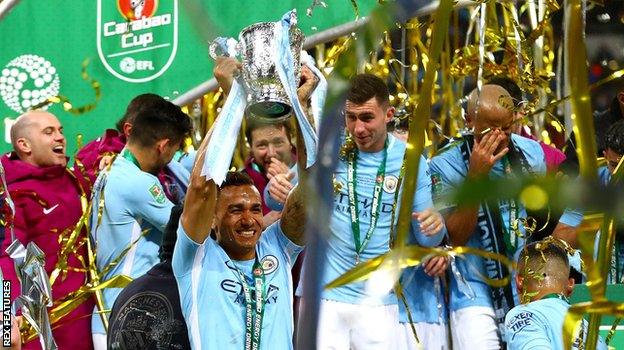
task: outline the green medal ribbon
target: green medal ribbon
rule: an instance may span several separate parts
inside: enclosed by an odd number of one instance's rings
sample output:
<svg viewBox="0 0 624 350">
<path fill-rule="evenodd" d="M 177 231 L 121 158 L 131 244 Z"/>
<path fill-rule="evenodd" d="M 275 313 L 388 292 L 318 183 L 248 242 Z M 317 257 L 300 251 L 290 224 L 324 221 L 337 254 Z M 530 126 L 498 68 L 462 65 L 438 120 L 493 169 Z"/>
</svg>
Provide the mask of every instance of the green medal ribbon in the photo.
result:
<svg viewBox="0 0 624 350">
<path fill-rule="evenodd" d="M 121 155 L 122 157 L 136 165 L 139 169 L 141 169 L 140 165 L 138 161 L 134 155 L 126 148 L 124 148 L 121 153 Z"/>
<path fill-rule="evenodd" d="M 509 231 L 504 224 L 503 226 L 505 243 L 508 253 L 514 253 L 518 243 L 518 209 L 517 205 L 516 200 L 511 199 L 508 201 L 509 205 Z M 507 155 L 505 155 L 502 160 L 505 174 L 511 174 L 512 172 L 511 164 Z M 504 223 L 504 219 L 501 213 L 501 219 Z M 513 235 L 513 241 L 511 240 Z"/>
<path fill-rule="evenodd" d="M 360 227 L 358 203 L 356 188 L 357 169 L 357 149 L 352 152 L 348 159 L 347 179 L 348 189 L 348 193 L 350 208 L 351 226 L 355 244 L 356 258 L 356 264 L 359 263 L 359 256 L 367 245 L 376 227 L 381 203 L 381 192 L 385 176 L 385 172 L 387 156 L 388 138 L 386 139 L 383 150 L 383 159 L 378 168 L 376 178 L 373 194 L 370 217 L 370 222 L 368 230 L 363 241 L 360 240 Z"/>
<path fill-rule="evenodd" d="M 540 300 L 547 299 L 552 299 L 554 298 L 562 300 L 569 304 L 570 303 L 568 298 L 562 294 L 558 293 L 551 293 L 542 297 Z"/>
<path fill-rule="evenodd" d="M 611 280 L 610 283 L 617 284 L 624 283 L 622 273 L 622 262 L 620 261 L 620 257 L 621 243 L 619 237 L 616 237 L 615 242 L 612 248 L 611 262 L 609 272 L 609 276 Z"/>
<path fill-rule="evenodd" d="M 242 285 L 245 301 L 245 337 L 244 350 L 260 350 L 262 324 L 266 295 L 264 288 L 265 284 L 265 276 L 263 268 L 256 255 L 255 261 L 252 269 L 255 291 L 255 298 L 252 298 L 251 288 L 247 282 L 245 274 L 233 263 L 237 273 L 237 277 Z"/>
</svg>

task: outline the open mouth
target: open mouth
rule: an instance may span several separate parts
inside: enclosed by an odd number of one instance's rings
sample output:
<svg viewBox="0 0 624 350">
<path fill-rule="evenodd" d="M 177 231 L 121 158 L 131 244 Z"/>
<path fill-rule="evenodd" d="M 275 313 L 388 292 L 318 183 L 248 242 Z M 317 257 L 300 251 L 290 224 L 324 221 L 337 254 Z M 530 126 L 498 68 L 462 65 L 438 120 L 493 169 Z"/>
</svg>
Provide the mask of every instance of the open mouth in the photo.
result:
<svg viewBox="0 0 624 350">
<path fill-rule="evenodd" d="M 64 146 L 60 145 L 53 147 L 53 152 L 60 155 L 64 155 L 65 154 L 64 150 Z"/>
<path fill-rule="evenodd" d="M 256 231 L 254 230 L 236 230 L 237 234 L 243 237 L 251 238 L 255 236 Z"/>
</svg>

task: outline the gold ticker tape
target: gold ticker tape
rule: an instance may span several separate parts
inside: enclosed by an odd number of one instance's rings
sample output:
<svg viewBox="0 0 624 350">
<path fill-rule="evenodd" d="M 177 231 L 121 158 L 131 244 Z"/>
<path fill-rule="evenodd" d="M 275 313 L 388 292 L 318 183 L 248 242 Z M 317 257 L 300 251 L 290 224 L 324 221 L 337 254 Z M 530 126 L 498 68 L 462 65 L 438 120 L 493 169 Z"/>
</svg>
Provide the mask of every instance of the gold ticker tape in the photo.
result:
<svg viewBox="0 0 624 350">
<path fill-rule="evenodd" d="M 447 257 L 456 256 L 461 256 L 469 254 L 479 256 L 483 258 L 499 261 L 507 267 L 509 271 L 513 271 L 515 264 L 510 259 L 502 255 L 474 248 L 461 246 L 448 249 L 437 247 L 423 247 L 412 245 L 409 246 L 398 247 L 393 250 L 374 258 L 361 263 L 326 285 L 326 289 L 336 288 L 353 282 L 365 280 L 376 270 L 387 268 L 397 268 L 402 269 L 419 265 L 425 259 L 435 256 L 443 256 Z M 487 284 L 493 287 L 501 287 L 510 282 L 509 277 L 502 279 L 490 279 L 485 276 L 481 276 Z"/>
<path fill-rule="evenodd" d="M 81 75 L 82 79 L 88 82 L 94 91 L 95 96 L 95 100 L 91 103 L 78 107 L 74 107 L 70 99 L 60 94 L 56 96 L 50 97 L 44 101 L 32 107 L 31 110 L 39 109 L 47 105 L 61 103 L 64 110 L 72 114 L 77 115 L 83 114 L 95 109 L 101 97 L 101 85 L 97 80 L 89 76 L 87 72 L 87 67 L 91 61 L 87 57 L 82 63 Z"/>
</svg>

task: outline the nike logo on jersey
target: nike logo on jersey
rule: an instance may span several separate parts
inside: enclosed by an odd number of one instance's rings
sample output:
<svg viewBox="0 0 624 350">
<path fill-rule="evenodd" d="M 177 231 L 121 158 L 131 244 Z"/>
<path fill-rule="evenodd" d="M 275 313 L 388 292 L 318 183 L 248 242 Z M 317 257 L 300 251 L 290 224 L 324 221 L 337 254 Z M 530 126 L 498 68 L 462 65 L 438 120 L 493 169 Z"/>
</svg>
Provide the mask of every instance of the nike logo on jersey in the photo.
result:
<svg viewBox="0 0 624 350">
<path fill-rule="evenodd" d="M 47 215 L 50 213 L 60 205 L 58 204 L 54 206 L 49 208 L 43 208 L 43 212 L 46 216 Z"/>
</svg>

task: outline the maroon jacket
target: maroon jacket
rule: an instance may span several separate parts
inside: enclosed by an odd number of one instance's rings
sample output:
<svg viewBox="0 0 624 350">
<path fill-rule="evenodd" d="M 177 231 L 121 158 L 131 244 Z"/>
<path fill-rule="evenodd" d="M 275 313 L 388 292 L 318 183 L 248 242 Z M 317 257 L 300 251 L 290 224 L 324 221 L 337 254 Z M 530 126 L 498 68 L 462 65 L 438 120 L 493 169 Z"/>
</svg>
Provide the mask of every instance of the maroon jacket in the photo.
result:
<svg viewBox="0 0 624 350">
<path fill-rule="evenodd" d="M 521 136 L 531 139 L 538 142 L 544 152 L 545 156 L 545 161 L 547 168 L 547 173 L 555 173 L 559 170 L 559 165 L 565 161 L 566 155 L 561 151 L 555 147 L 537 139 L 531 134 L 527 132 L 526 128 L 522 128 Z"/>
<path fill-rule="evenodd" d="M 81 183 L 87 192 L 90 193 L 92 187 L 100 171 L 99 166 L 101 159 L 107 155 L 111 156 L 119 154 L 125 146 L 127 141 L 125 136 L 114 129 L 107 129 L 102 137 L 97 138 L 87 144 L 76 153 L 74 168 Z M 172 180 L 172 175 L 166 166 L 157 176 L 165 191 L 166 196 L 171 200 L 177 203 L 176 196 L 169 191 L 169 184 Z"/>
<path fill-rule="evenodd" d="M 99 171 L 99 165 L 102 158 L 106 155 L 115 155 L 121 152 L 126 143 L 125 135 L 121 134 L 116 130 L 112 129 L 107 129 L 102 137 L 90 142 L 78 151 L 75 157 L 76 160 L 74 168 L 79 171 L 81 175 L 79 178 L 88 180 L 87 190 L 90 190 L 98 175 Z"/>
<path fill-rule="evenodd" d="M 74 175 L 66 168 L 61 166 L 37 167 L 22 161 L 12 152 L 1 157 L 1 161 L 5 170 L 8 189 L 15 204 L 14 229 L 16 238 L 25 246 L 32 241 L 45 253 L 45 268 L 48 274 L 52 273 L 59 258 L 59 235 L 66 230 L 72 230 L 82 214 L 80 198 L 83 192 Z M 60 349 L 92 349 L 91 330 L 91 314 L 94 306 L 93 299 L 88 299 L 54 325 L 53 335 Z M 52 286 L 52 299 L 57 300 L 78 289 L 87 281 L 87 272 L 69 271 L 64 279 L 62 272 Z M 11 281 L 11 301 L 20 295 L 20 285 L 16 275 L 13 260 L 4 252 L 11 242 L 11 234 L 7 229 L 1 248 L 0 265 L 4 278 Z M 68 267 L 84 268 L 79 259 L 87 262 L 86 243 L 76 246 L 74 253 L 70 253 L 67 261 Z M 40 349 L 39 341 L 36 339 L 25 344 L 22 349 Z"/>
</svg>

